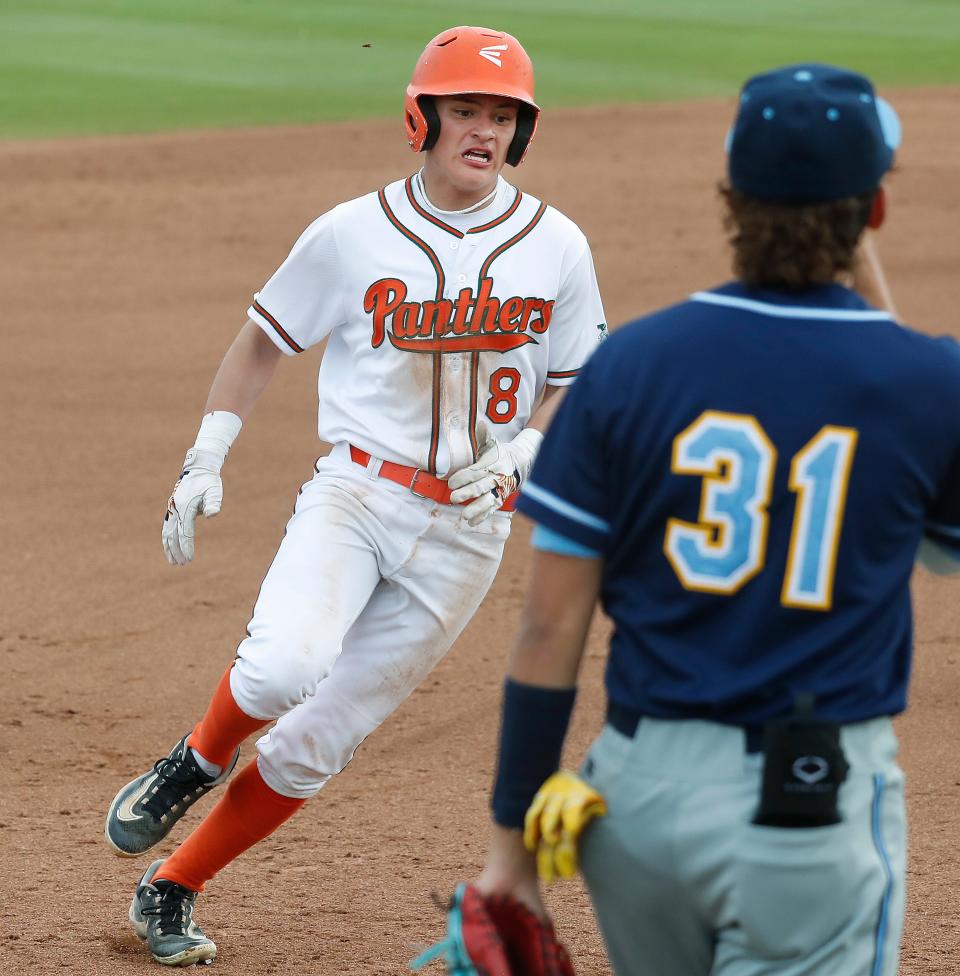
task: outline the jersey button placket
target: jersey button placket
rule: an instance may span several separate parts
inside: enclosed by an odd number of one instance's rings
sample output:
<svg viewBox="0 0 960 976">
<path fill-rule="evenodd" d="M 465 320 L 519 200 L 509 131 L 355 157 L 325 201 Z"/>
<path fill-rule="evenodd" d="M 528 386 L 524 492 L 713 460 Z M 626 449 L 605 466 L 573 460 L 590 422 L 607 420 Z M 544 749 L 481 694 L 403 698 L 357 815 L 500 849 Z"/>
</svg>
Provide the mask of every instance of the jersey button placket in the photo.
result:
<svg viewBox="0 0 960 976">
<path fill-rule="evenodd" d="M 468 280 L 467 270 L 473 256 L 468 250 L 463 250 L 458 256 L 454 266 L 459 269 L 456 277 L 458 282 L 457 295 L 466 284 Z M 447 363 L 453 373 L 459 373 L 462 368 L 463 354 L 452 354 L 447 357 Z M 460 250 L 460 241 L 455 241 L 450 244 L 453 250 Z M 454 424 L 451 417 L 450 427 L 457 430 L 461 424 Z"/>
<path fill-rule="evenodd" d="M 469 386 L 461 376 L 467 365 L 467 353 L 450 353 L 444 356 L 444 363 L 449 381 L 444 386 L 443 394 L 444 406 L 445 433 L 451 456 L 458 464 L 469 463 L 472 452 L 467 431 L 470 399 Z M 475 267 L 476 253 L 472 248 L 462 246 L 465 241 L 458 240 L 451 242 L 451 262 L 450 299 L 456 300 L 464 288 L 475 289 L 477 271 Z"/>
</svg>

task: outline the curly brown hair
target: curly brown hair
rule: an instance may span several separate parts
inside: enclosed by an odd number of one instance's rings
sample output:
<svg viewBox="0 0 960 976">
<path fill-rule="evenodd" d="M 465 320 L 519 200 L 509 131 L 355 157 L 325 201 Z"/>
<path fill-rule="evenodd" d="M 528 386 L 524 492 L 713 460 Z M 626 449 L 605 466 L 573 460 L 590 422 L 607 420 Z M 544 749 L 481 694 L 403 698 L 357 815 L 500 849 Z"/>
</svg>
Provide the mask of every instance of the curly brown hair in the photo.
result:
<svg viewBox="0 0 960 976">
<path fill-rule="evenodd" d="M 727 207 L 723 223 L 734 252 L 734 270 L 737 277 L 747 285 L 798 290 L 830 283 L 841 273 L 851 271 L 857 245 L 868 221 L 876 190 L 831 202 L 799 205 L 770 202 L 749 197 L 722 182 L 717 188 Z"/>
</svg>

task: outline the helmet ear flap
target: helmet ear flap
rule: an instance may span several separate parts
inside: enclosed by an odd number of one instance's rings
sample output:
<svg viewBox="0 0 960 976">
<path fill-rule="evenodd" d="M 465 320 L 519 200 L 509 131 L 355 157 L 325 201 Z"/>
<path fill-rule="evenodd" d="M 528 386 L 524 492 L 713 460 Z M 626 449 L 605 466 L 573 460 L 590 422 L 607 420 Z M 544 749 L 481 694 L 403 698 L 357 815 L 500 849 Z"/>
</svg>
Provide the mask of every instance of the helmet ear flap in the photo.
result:
<svg viewBox="0 0 960 976">
<path fill-rule="evenodd" d="M 535 131 L 538 115 L 536 111 L 529 106 L 521 104 L 518 111 L 515 133 L 507 152 L 505 161 L 512 166 L 516 167 L 523 158 Z"/>
<path fill-rule="evenodd" d="M 426 132 L 421 151 L 428 151 L 434 147 L 439 137 L 440 131 L 440 121 L 434 98 L 426 95 L 422 95 L 416 100 L 426 123 Z"/>
<path fill-rule="evenodd" d="M 404 121 L 409 146 L 416 152 L 420 152 L 431 149 L 435 144 L 439 136 L 440 125 L 438 114 L 433 97 L 423 95 L 415 96 L 408 92 L 405 102 Z"/>
</svg>

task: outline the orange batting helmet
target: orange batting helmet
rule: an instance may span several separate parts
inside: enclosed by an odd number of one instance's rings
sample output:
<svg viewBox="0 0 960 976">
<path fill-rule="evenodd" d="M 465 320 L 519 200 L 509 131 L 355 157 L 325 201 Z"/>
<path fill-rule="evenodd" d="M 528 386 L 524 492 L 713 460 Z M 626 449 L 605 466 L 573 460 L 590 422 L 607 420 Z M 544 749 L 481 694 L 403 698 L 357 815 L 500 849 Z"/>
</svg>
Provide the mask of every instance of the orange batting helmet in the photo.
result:
<svg viewBox="0 0 960 976">
<path fill-rule="evenodd" d="M 409 144 L 415 152 L 430 150 L 438 138 L 440 123 L 432 96 L 474 93 L 508 97 L 520 102 L 516 132 L 507 152 L 506 162 L 516 167 L 521 162 L 536 130 L 540 110 L 534 99 L 533 66 L 522 45 L 510 34 L 486 28 L 462 26 L 446 30 L 431 40 L 418 60 L 406 92 L 404 118 Z"/>
</svg>

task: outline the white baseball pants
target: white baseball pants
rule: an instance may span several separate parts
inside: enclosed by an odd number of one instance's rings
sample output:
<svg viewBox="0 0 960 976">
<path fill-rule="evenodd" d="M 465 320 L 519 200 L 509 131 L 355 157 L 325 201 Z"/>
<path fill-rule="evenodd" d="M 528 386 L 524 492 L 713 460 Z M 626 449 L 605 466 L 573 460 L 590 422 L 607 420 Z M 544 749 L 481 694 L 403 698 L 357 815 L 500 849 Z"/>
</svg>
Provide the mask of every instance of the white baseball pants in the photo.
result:
<svg viewBox="0 0 960 976">
<path fill-rule="evenodd" d="M 358 745 L 391 714 L 448 651 L 478 607 L 495 576 L 510 529 L 511 515 L 499 512 L 474 529 L 461 519 L 461 507 L 442 505 L 417 496 L 404 487 L 376 476 L 380 464 L 375 458 L 365 469 L 350 460 L 347 445 L 337 445 L 331 455 L 318 461 L 315 477 L 303 487 L 277 554 L 265 578 L 231 676 L 231 689 L 238 706 L 252 717 L 279 721 L 257 742 L 259 769 L 267 785 L 284 796 L 309 798 L 350 761 Z"/>
</svg>

